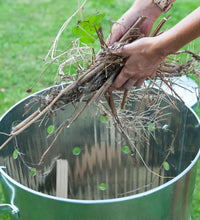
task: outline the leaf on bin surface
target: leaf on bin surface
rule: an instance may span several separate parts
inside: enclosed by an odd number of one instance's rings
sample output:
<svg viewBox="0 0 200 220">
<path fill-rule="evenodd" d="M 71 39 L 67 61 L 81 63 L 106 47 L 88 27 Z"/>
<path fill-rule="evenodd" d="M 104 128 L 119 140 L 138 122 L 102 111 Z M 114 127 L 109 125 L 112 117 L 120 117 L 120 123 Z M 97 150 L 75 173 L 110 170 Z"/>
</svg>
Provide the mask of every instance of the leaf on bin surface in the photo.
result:
<svg viewBox="0 0 200 220">
<path fill-rule="evenodd" d="M 48 125 L 47 132 L 49 134 L 50 134 L 54 132 L 55 130 L 55 126 L 54 125 L 50 125 L 49 127 Z"/>
<path fill-rule="evenodd" d="M 30 174 L 33 178 L 35 176 L 37 171 L 36 168 L 32 168 L 30 172 Z"/>
<path fill-rule="evenodd" d="M 94 43 L 94 39 L 97 39 L 98 37 L 96 33 L 95 26 L 97 30 L 101 27 L 101 23 L 105 15 L 103 12 L 102 14 L 98 14 L 91 16 L 85 20 L 81 22 L 75 27 L 72 29 L 72 33 L 78 38 L 80 38 L 80 41 L 87 44 L 90 43 Z"/>
<path fill-rule="evenodd" d="M 148 126 L 148 130 L 150 131 L 154 131 L 155 129 L 155 124 L 153 123 L 149 123 Z"/>
<path fill-rule="evenodd" d="M 122 150 L 125 154 L 129 154 L 130 152 L 130 148 L 127 146 L 123 146 Z"/>
<path fill-rule="evenodd" d="M 170 169 L 170 166 L 168 162 L 165 161 L 163 164 L 164 169 L 167 171 L 171 170 Z"/>
<path fill-rule="evenodd" d="M 81 152 L 81 148 L 79 147 L 75 147 L 73 150 L 73 154 L 75 155 L 79 155 Z"/>
<path fill-rule="evenodd" d="M 107 186 L 105 183 L 100 183 L 99 185 L 99 189 L 103 191 L 106 190 Z"/>
<path fill-rule="evenodd" d="M 101 115 L 100 117 L 100 121 L 103 122 L 108 122 L 109 120 L 108 116 L 106 115 Z"/>
<path fill-rule="evenodd" d="M 17 159 L 19 154 L 18 150 L 16 148 L 13 152 L 13 159 Z"/>
</svg>

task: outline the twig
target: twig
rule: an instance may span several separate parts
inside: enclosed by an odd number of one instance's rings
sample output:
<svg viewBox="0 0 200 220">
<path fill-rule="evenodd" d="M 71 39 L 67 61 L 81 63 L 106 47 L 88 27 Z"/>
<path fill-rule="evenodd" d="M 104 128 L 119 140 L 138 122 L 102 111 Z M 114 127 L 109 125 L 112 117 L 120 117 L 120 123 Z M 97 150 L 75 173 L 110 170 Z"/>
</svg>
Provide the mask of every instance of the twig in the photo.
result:
<svg viewBox="0 0 200 220">
<path fill-rule="evenodd" d="M 196 60 L 200 61 L 200 56 L 188 50 L 182 50 L 184 51 L 179 51 L 174 54 L 178 54 L 185 53 L 192 55 L 192 58 L 193 56 Z"/>
<path fill-rule="evenodd" d="M 85 0 L 81 6 L 79 7 L 77 11 L 75 11 L 73 15 L 63 24 L 58 33 L 51 48 L 46 56 L 44 60 L 46 62 L 47 59 L 50 55 L 51 53 L 51 58 L 54 59 L 54 55 L 59 39 L 62 33 L 66 28 L 71 21 L 76 15 L 82 11 L 84 7 L 87 2 L 87 0 Z"/>
<path fill-rule="evenodd" d="M 101 45 L 101 49 L 107 48 L 107 46 L 104 40 L 103 31 L 102 32 L 102 27 L 101 27 L 97 30 L 96 26 L 94 25 L 93 25 L 95 29 L 99 39 Z"/>
<path fill-rule="evenodd" d="M 124 109 L 125 107 L 126 101 L 128 94 L 129 90 L 125 90 L 123 96 L 123 98 L 121 104 L 121 109 Z"/>
<path fill-rule="evenodd" d="M 117 115 L 117 117 L 114 117 L 114 121 L 118 122 L 116 123 L 114 123 L 115 128 L 116 128 L 125 139 L 129 145 L 129 147 L 131 150 L 131 152 L 135 152 L 133 151 L 135 150 L 142 162 L 146 169 L 151 173 L 155 175 L 164 179 L 167 178 L 174 178 L 172 177 L 168 177 L 162 176 L 152 170 L 149 167 L 144 160 L 142 156 L 137 148 L 133 143 L 127 133 L 127 132 L 124 131 L 124 129 L 121 124 L 120 120 Z M 111 97 L 111 101 L 110 103 L 108 102 L 110 106 L 113 106 L 112 99 L 112 95 Z M 113 110 L 112 110 L 115 115 L 115 106 Z"/>
<path fill-rule="evenodd" d="M 146 17 L 142 16 L 140 16 L 136 21 L 130 28 L 121 38 L 119 41 L 120 42 L 127 42 L 125 41 L 129 40 L 131 34 L 129 33 L 133 32 L 134 29 L 138 28 L 143 24 L 146 19 Z"/>
<path fill-rule="evenodd" d="M 86 103 L 82 108 L 71 121 L 67 126 L 69 128 L 81 114 L 85 109 L 88 105 L 88 102 L 86 102 Z"/>
<path fill-rule="evenodd" d="M 151 37 L 155 37 L 163 26 L 170 17 L 169 15 L 167 18 L 163 18 L 156 28 L 155 29 L 152 34 Z"/>
<path fill-rule="evenodd" d="M 0 150 L 2 150 L 6 145 L 8 143 L 15 137 L 13 136 L 11 136 L 0 146 Z"/>
<path fill-rule="evenodd" d="M 160 75 L 159 74 L 160 79 L 165 83 L 176 96 L 178 98 L 179 98 L 182 103 L 184 103 L 183 99 L 179 96 L 177 92 L 171 87 L 173 86 L 170 86 L 168 82 Z"/>
<path fill-rule="evenodd" d="M 111 75 L 101 88 L 98 90 L 94 96 L 90 101 L 90 103 L 95 102 L 93 101 L 99 102 L 99 101 L 101 98 L 105 93 L 111 85 L 113 81 L 117 74 L 118 73 L 113 73 L 115 74 Z"/>
<path fill-rule="evenodd" d="M 163 92 L 166 97 L 167 97 L 170 102 L 174 107 L 175 109 L 179 111 L 179 110 L 173 101 L 168 93 L 163 89 L 161 89 L 163 88 L 154 81 L 154 83 L 160 90 L 161 91 Z M 153 81 L 153 80 L 152 79 L 152 81 Z M 163 82 L 163 81 L 162 80 L 162 82 Z"/>
<path fill-rule="evenodd" d="M 46 155 L 51 149 L 55 143 L 57 139 L 61 133 L 63 129 L 64 129 L 68 122 L 69 121 L 65 122 L 61 129 L 59 131 L 54 139 L 50 145 L 47 149 L 43 154 L 41 157 L 40 161 L 39 161 L 38 165 L 42 165 L 41 164 L 44 159 Z"/>
</svg>

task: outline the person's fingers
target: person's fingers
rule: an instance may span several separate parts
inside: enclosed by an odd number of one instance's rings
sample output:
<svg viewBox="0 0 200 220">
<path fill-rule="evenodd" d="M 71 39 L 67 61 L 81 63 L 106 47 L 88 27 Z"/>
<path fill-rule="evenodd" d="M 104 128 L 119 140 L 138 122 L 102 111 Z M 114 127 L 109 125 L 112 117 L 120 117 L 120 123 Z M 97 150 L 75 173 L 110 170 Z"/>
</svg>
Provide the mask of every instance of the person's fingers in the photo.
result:
<svg viewBox="0 0 200 220">
<path fill-rule="evenodd" d="M 109 88 L 109 91 L 112 91 L 116 89 L 128 90 L 132 88 L 133 87 L 138 87 L 142 86 L 143 82 L 144 84 L 145 79 L 138 79 L 140 80 L 133 79 L 129 79 L 120 87 L 116 88 L 112 86 Z"/>
<path fill-rule="evenodd" d="M 143 82 L 144 84 L 145 79 L 139 79 L 139 81 L 138 79 L 134 85 L 135 87 L 139 87 L 142 86 Z"/>
<path fill-rule="evenodd" d="M 121 35 L 122 34 L 118 31 L 115 32 L 115 34 L 113 34 L 112 30 L 111 33 L 108 37 L 106 41 L 107 46 L 111 46 L 120 39 Z"/>
<path fill-rule="evenodd" d="M 106 41 L 106 43 L 108 46 L 112 46 L 115 42 L 119 41 L 119 40 L 123 35 L 125 31 L 124 30 L 123 26 L 121 24 L 115 23 L 112 28 L 111 33 Z"/>
<path fill-rule="evenodd" d="M 151 74 L 150 78 L 153 79 L 156 75 L 156 70 Z"/>
<path fill-rule="evenodd" d="M 128 90 L 132 88 L 135 84 L 135 83 L 138 81 L 134 79 L 130 79 L 126 81 L 121 87 L 121 89 Z"/>
<path fill-rule="evenodd" d="M 132 48 L 134 47 L 130 44 L 126 44 L 128 45 L 119 46 L 121 47 L 111 48 L 111 52 L 116 55 L 124 57 L 129 57 L 131 54 L 132 56 L 133 50 Z"/>
<path fill-rule="evenodd" d="M 133 79 L 134 71 L 130 71 L 126 68 L 126 64 L 122 69 L 121 71 L 116 78 L 113 83 L 112 86 L 114 89 L 118 89 L 122 87 L 122 85 L 123 85 L 130 79 L 134 80 Z M 137 79 L 136 80 L 137 82 Z"/>
<path fill-rule="evenodd" d="M 106 42 L 108 46 L 112 46 L 115 42 L 119 41 L 119 40 L 124 34 L 132 25 L 135 22 L 139 15 L 134 11 L 131 8 L 123 14 L 122 17 L 117 20 L 113 25 L 111 31 L 111 33 Z"/>
</svg>

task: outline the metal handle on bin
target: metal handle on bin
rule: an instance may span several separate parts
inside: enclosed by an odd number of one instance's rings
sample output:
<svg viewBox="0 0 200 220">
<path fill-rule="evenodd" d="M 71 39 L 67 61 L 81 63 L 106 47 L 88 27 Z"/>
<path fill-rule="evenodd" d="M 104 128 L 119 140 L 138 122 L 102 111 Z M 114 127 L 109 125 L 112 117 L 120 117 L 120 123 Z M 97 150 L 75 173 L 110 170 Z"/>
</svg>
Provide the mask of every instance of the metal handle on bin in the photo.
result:
<svg viewBox="0 0 200 220">
<path fill-rule="evenodd" d="M 3 169 L 5 169 L 5 167 L 0 166 L 0 180 L 1 178 L 3 182 L 11 193 L 10 204 L 0 204 L 0 213 L 8 213 L 13 215 L 17 218 L 19 218 L 19 211 L 18 207 L 17 207 L 14 205 L 15 191 L 14 187 L 10 184 L 4 176 L 3 173 Z"/>
</svg>

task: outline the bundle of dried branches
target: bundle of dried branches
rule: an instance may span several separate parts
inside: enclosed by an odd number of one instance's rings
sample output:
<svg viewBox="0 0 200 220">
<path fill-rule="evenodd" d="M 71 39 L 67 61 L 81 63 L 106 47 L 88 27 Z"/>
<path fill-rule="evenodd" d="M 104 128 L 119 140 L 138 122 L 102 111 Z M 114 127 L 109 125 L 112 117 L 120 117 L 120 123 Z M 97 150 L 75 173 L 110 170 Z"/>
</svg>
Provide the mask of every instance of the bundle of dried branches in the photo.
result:
<svg viewBox="0 0 200 220">
<path fill-rule="evenodd" d="M 59 65 L 58 71 L 61 81 L 68 79 L 68 80 L 72 81 L 70 85 L 60 90 L 55 87 L 49 90 L 48 94 L 42 95 L 36 98 L 34 98 L 32 102 L 40 102 L 40 107 L 23 121 L 12 129 L 10 136 L 0 148 L 0 150 L 13 138 L 20 134 L 22 132 L 28 127 L 43 116 L 51 115 L 56 110 L 64 108 L 69 103 L 80 103 L 85 96 L 89 96 L 85 105 L 79 112 L 75 112 L 72 118 L 67 120 L 58 128 L 56 137 L 47 150 L 41 157 L 39 164 L 41 164 L 45 156 L 51 148 L 59 136 L 60 133 L 66 125 L 69 126 L 74 122 L 85 108 L 88 105 L 92 103 L 100 103 L 100 108 L 104 109 L 103 111 L 109 113 L 114 119 L 114 123 L 119 131 L 130 144 L 131 151 L 137 151 L 131 139 L 126 132 L 126 128 L 130 125 L 124 118 L 124 114 L 126 119 L 129 111 L 125 108 L 127 97 L 131 100 L 133 96 L 137 97 L 137 94 L 140 94 L 140 98 L 141 106 L 139 106 L 135 113 L 135 117 L 130 119 L 128 117 L 128 121 L 132 121 L 131 125 L 136 132 L 137 130 L 137 126 L 144 128 L 144 133 L 148 131 L 143 122 L 149 117 L 150 121 L 157 122 L 160 118 L 159 114 L 161 111 L 158 103 L 160 103 L 158 96 L 153 103 L 151 99 L 145 99 L 149 95 L 148 91 L 152 89 L 156 84 L 156 79 L 149 79 L 150 83 L 138 93 L 137 89 L 129 94 L 128 91 L 124 91 L 124 95 L 121 99 L 121 106 L 120 111 L 116 110 L 115 104 L 113 98 L 113 94 L 107 91 L 110 86 L 123 67 L 126 61 L 126 59 L 113 54 L 107 46 L 103 38 L 102 28 L 96 29 L 97 34 L 101 45 L 101 50 L 89 66 L 87 60 L 84 68 L 82 64 L 88 55 L 89 47 L 85 45 L 81 48 L 78 39 L 75 40 L 70 49 L 62 53 L 56 57 L 54 57 L 54 52 L 60 36 L 62 32 L 70 21 L 79 11 L 83 9 L 85 2 L 84 2 L 77 12 L 63 25 L 54 43 L 45 60 L 50 56 L 51 60 L 50 65 L 61 57 L 64 59 Z M 180 76 L 191 72 L 195 73 L 196 71 L 194 67 L 200 60 L 199 56 L 189 51 L 180 51 L 179 53 L 187 53 L 192 55 L 193 59 L 183 64 L 177 64 L 175 59 L 171 62 L 165 61 L 157 70 L 156 77 L 158 78 L 169 87 L 176 96 L 181 100 L 179 96 L 173 89 L 169 82 L 164 78 L 169 76 L 172 77 Z M 119 47 L 143 37 L 143 35 L 140 31 L 140 27 L 146 18 L 144 17 L 140 17 L 133 25 L 113 47 Z M 147 102 L 144 100 L 150 100 L 147 104 L 150 110 L 154 109 L 154 117 L 150 119 L 150 115 L 143 112 L 141 107 L 143 102 Z M 77 65 L 77 73 L 72 75 L 64 73 L 64 68 L 71 65 L 72 62 Z M 110 109 L 104 108 L 101 102 L 103 95 L 106 99 L 110 108 Z M 157 34 L 166 20 L 164 18 L 155 30 L 153 36 Z M 168 99 L 170 104 L 176 106 L 171 98 L 163 91 L 165 95 Z M 127 123 L 122 123 L 123 120 Z"/>
</svg>

